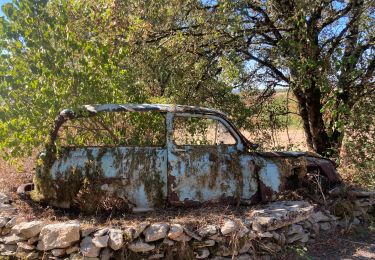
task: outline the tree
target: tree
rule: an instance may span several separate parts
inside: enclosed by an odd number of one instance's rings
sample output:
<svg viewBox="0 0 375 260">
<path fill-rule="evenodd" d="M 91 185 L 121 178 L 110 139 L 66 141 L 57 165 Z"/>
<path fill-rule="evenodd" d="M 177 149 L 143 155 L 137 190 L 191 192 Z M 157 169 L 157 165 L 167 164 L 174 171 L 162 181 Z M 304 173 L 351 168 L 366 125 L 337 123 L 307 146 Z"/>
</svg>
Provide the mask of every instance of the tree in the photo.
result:
<svg viewBox="0 0 375 260">
<path fill-rule="evenodd" d="M 181 55 L 180 50 L 167 45 L 147 45 L 144 41 L 150 23 L 145 23 L 140 17 L 147 15 L 154 26 L 165 26 L 176 21 L 173 14 L 176 9 L 173 2 L 167 4 L 155 0 L 145 4 L 138 1 L 117 1 L 107 0 L 93 1 L 81 0 L 47 1 L 19 0 L 2 6 L 5 17 L 0 18 L 0 149 L 3 155 L 21 156 L 31 152 L 34 147 L 39 147 L 43 144 L 51 129 L 57 114 L 64 108 L 85 104 L 105 103 L 148 102 L 164 102 L 196 105 L 203 104 L 216 107 L 222 106 L 231 113 L 240 115 L 242 101 L 233 93 L 232 89 L 212 76 L 218 69 L 206 65 L 212 61 L 208 58 L 198 59 L 188 52 Z M 170 15 L 164 17 L 162 11 L 167 11 Z"/>
<path fill-rule="evenodd" d="M 270 122 L 275 116 L 290 113 L 287 109 L 270 109 L 270 100 L 275 88 L 284 88 L 293 93 L 299 106 L 299 114 L 302 119 L 308 145 L 310 149 L 322 154 L 328 154 L 340 147 L 346 126 L 350 120 L 353 108 L 361 101 L 374 98 L 374 2 L 369 0 L 318 0 L 313 2 L 305 0 L 260 1 L 256 0 L 217 1 L 177 0 L 168 1 L 108 0 L 93 1 L 83 0 L 46 1 L 19 0 L 2 6 L 7 18 L 1 18 L 0 27 L 0 78 L 0 149 L 13 147 L 13 154 L 19 154 L 41 144 L 48 133 L 55 116 L 62 108 L 89 103 L 164 102 L 198 105 L 205 105 L 223 110 L 233 118 L 239 127 L 251 129 L 258 120 L 252 120 L 252 116 L 266 111 L 269 115 L 262 117 L 262 124 Z M 244 98 L 250 96 L 254 101 L 250 106 Z"/>
<path fill-rule="evenodd" d="M 210 56 L 213 61 L 228 60 L 240 72 L 234 81 L 242 88 L 254 85 L 263 88 L 265 93 L 276 87 L 290 88 L 297 100 L 308 146 L 312 150 L 322 154 L 330 154 L 340 147 L 344 133 L 344 127 L 348 122 L 350 112 L 356 103 L 366 98 L 374 98 L 374 2 L 363 0 L 337 1 L 333 0 L 306 1 L 302 0 L 264 1 L 224 1 L 189 1 L 184 3 L 175 22 L 166 27 L 152 27 L 147 33 L 149 42 L 161 42 L 183 36 L 183 40 L 175 41 L 179 48 L 199 56 Z M 218 66 L 213 62 L 207 66 Z"/>
</svg>

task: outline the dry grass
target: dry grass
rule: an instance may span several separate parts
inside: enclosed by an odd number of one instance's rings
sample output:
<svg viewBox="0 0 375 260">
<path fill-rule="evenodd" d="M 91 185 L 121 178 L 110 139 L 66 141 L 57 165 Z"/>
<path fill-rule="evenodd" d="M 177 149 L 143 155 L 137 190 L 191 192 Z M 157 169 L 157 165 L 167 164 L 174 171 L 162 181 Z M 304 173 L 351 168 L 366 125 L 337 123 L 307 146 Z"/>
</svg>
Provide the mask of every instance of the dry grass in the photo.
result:
<svg viewBox="0 0 375 260">
<path fill-rule="evenodd" d="M 303 129 L 291 128 L 286 130 L 274 132 L 269 131 L 267 134 L 268 138 L 267 142 L 264 146 L 265 149 L 270 150 L 287 150 L 304 151 L 308 151 L 308 148 L 306 142 L 305 134 Z M 251 141 L 261 140 L 264 139 L 264 136 L 261 136 L 256 133 L 251 133 L 246 131 L 242 131 L 244 136 Z"/>
<path fill-rule="evenodd" d="M 13 165 L 3 160 L 0 156 L 0 191 L 5 192 L 9 194 L 12 194 L 16 192 L 18 186 L 24 183 L 32 181 L 32 171 L 34 163 L 34 159 L 30 157 L 31 158 L 24 158 L 18 162 L 18 165 Z"/>
</svg>

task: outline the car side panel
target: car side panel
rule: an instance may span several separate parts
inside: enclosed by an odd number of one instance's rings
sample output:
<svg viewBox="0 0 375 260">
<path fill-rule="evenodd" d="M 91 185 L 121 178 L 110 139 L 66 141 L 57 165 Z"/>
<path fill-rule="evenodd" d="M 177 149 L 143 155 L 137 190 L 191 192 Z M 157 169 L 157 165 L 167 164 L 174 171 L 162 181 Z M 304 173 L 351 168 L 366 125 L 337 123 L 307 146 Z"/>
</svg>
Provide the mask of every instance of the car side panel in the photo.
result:
<svg viewBox="0 0 375 260">
<path fill-rule="evenodd" d="M 53 164 L 51 170 L 51 175 L 55 179 L 57 184 L 63 184 L 56 189 L 62 189 L 73 180 L 71 179 L 72 175 L 77 176 L 74 182 L 79 182 L 83 185 L 85 181 L 95 183 L 98 187 L 89 187 L 91 188 L 100 189 L 105 196 L 109 196 L 121 198 L 127 201 L 133 207 L 151 208 L 158 206 L 163 206 L 167 192 L 167 168 L 166 149 L 157 147 L 119 147 L 115 148 L 97 147 L 86 147 L 84 148 L 73 148 L 63 153 Z"/>
</svg>

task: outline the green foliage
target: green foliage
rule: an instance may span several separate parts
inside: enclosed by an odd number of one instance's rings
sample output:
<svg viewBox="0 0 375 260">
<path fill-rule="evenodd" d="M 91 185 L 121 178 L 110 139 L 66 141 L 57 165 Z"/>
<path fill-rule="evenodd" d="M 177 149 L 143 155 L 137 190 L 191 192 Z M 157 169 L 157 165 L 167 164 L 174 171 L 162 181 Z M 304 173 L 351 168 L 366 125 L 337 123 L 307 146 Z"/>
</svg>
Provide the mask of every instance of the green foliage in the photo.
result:
<svg viewBox="0 0 375 260">
<path fill-rule="evenodd" d="M 288 249 L 296 255 L 293 256 L 297 258 L 295 259 L 304 260 L 309 260 L 313 258 L 308 254 L 307 249 L 305 246 L 297 245 L 291 245 L 287 247 L 289 248 Z"/>
<path fill-rule="evenodd" d="M 367 187 L 373 189 L 375 188 L 375 108 L 375 98 L 368 98 L 356 104 L 350 114 L 350 124 L 347 125 L 345 129 L 346 133 L 343 144 L 343 150 L 341 155 L 342 159 L 342 163 L 341 168 L 347 179 L 358 185 Z"/>
<path fill-rule="evenodd" d="M 162 26 L 174 22 L 176 7 L 153 2 L 146 6 L 138 6 L 138 1 L 116 2 L 107 0 L 93 1 L 75 1 L 71 0 L 57 1 L 42 1 L 21 0 L 2 6 L 6 18 L 1 18 L 0 25 L 0 74 L 2 79 L 0 85 L 0 148 L 6 156 L 20 156 L 31 152 L 32 148 L 40 146 L 45 140 L 53 124 L 54 119 L 61 109 L 86 104 L 106 103 L 147 102 L 176 103 L 217 107 L 225 107 L 224 111 L 235 115 L 241 107 L 242 102 L 237 94 L 231 93 L 233 89 L 211 77 L 203 78 L 203 69 L 209 61 L 205 59 L 199 59 L 188 53 L 178 56 L 178 51 L 167 44 L 160 46 L 145 45 L 143 32 L 153 26 Z M 183 40 L 184 36 L 180 35 L 178 41 Z M 164 18 L 163 10 L 169 15 Z M 234 73 L 228 72 L 228 78 Z M 146 15 L 148 20 L 141 18 Z"/>
<path fill-rule="evenodd" d="M 73 119 L 68 121 L 62 125 L 58 132 L 59 136 L 56 143 L 58 147 L 93 146 L 100 146 L 113 147 L 121 145 L 126 146 L 164 146 L 166 142 L 165 123 L 164 116 L 157 112 L 146 112 L 142 113 L 136 112 L 113 112 L 109 113 L 103 112 L 91 117 L 85 117 Z"/>
<path fill-rule="evenodd" d="M 87 14 L 90 6 L 79 5 L 76 1 L 65 1 L 61 4 L 57 1 L 16 1 L 15 4 L 8 4 L 3 7 L 4 12 L 8 17 L 1 20 L 1 52 L 0 67 L 3 80 L 0 87 L 1 95 L 0 148 L 13 147 L 12 155 L 18 156 L 24 151 L 30 152 L 32 147 L 40 145 L 49 131 L 55 117 L 62 108 L 74 106 L 84 103 L 100 103 L 123 102 L 128 100 L 142 101 L 146 98 L 139 92 L 135 86 L 128 86 L 128 78 L 126 70 L 119 65 L 126 56 L 127 52 L 123 50 L 114 49 L 107 43 L 97 38 L 98 32 L 101 28 L 94 27 L 94 21 L 101 18 L 94 17 Z M 98 5 L 105 3 L 101 1 Z"/>
</svg>

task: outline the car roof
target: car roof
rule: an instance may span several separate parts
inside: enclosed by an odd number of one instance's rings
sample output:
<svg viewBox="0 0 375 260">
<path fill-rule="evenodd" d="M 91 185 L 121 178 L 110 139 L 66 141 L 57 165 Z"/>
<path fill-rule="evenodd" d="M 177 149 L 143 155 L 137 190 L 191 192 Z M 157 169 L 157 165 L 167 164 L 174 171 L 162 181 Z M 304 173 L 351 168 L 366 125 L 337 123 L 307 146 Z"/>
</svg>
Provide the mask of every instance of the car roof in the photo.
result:
<svg viewBox="0 0 375 260">
<path fill-rule="evenodd" d="M 183 113 L 202 114 L 206 114 L 217 115 L 222 117 L 226 115 L 219 111 L 208 108 L 196 106 L 179 105 L 169 104 L 137 104 L 130 103 L 126 104 L 105 104 L 89 105 L 85 105 L 75 108 L 65 109 L 60 112 L 60 115 L 63 116 L 73 117 L 78 116 L 77 111 L 81 112 L 86 111 L 90 114 L 95 114 L 99 112 L 111 112 L 134 111 L 138 112 L 157 111 L 164 113 L 170 112 L 173 113 Z"/>
</svg>

